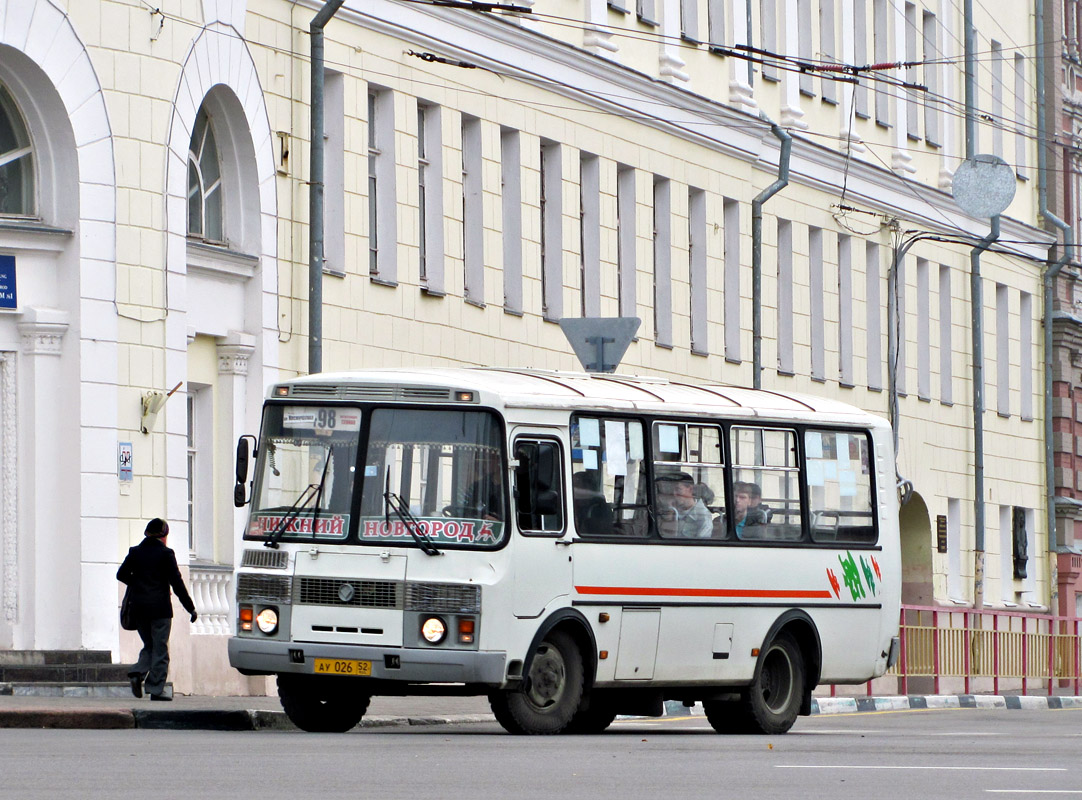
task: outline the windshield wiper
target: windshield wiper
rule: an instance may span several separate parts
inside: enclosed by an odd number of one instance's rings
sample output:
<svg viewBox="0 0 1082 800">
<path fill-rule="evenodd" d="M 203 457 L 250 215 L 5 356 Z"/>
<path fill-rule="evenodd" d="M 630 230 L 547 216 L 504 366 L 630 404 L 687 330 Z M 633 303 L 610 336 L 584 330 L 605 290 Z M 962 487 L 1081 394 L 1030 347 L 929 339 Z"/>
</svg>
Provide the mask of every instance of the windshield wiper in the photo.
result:
<svg viewBox="0 0 1082 800">
<path fill-rule="evenodd" d="M 384 494 L 387 509 L 393 512 L 403 523 L 420 548 L 426 555 L 433 556 L 443 555 L 424 531 L 421 524 L 410 511 L 407 505 L 400 496 L 388 489 Z M 389 512 L 386 517 L 389 528 Z"/>
<path fill-rule="evenodd" d="M 279 548 L 278 540 L 313 498 L 316 504 L 313 511 L 312 524 L 312 534 L 315 538 L 317 520 L 324 487 L 331 456 L 330 450 L 328 452 L 319 483 L 309 485 L 301 494 L 289 509 L 287 514 L 271 533 L 264 543 L 264 547 L 275 549 Z"/>
</svg>

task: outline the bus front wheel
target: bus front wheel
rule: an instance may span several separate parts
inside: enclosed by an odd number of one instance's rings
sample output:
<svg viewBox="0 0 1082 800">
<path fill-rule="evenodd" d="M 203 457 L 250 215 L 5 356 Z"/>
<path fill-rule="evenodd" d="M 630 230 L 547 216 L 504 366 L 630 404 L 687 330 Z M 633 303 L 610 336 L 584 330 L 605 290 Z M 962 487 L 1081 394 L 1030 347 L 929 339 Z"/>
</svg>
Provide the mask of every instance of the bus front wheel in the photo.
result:
<svg viewBox="0 0 1082 800">
<path fill-rule="evenodd" d="M 338 686 L 330 682 L 320 681 L 307 677 L 279 675 L 277 681 L 280 702 L 287 716 L 294 725 L 307 732 L 320 732 L 339 733 L 348 731 L 360 722 L 370 702 L 370 696 Z"/>
<path fill-rule="evenodd" d="M 579 710 L 584 690 L 584 671 L 581 653 L 571 636 L 562 631 L 553 631 L 548 635 L 535 652 L 523 685 L 514 689 L 494 692 L 489 697 L 490 705 L 497 720 L 507 731 L 514 734 L 549 735 L 566 731 Z"/>
</svg>

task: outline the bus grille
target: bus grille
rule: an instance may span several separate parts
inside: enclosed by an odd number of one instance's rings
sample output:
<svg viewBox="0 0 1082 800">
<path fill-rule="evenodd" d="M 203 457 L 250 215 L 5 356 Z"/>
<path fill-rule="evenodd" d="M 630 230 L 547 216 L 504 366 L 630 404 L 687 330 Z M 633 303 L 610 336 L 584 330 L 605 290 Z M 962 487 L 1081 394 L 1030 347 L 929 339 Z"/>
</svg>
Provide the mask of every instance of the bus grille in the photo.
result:
<svg viewBox="0 0 1082 800">
<path fill-rule="evenodd" d="M 292 589 L 291 585 L 292 579 L 288 576 L 268 575 L 245 573 L 239 573 L 237 580 L 237 602 L 244 602 L 260 601 L 287 604 L 291 602 Z"/>
<path fill-rule="evenodd" d="M 247 567 L 277 569 L 287 569 L 289 556 L 287 551 L 267 549 L 265 548 L 260 550 L 248 549 L 244 550 L 240 567 Z"/>
<path fill-rule="evenodd" d="M 406 603 L 407 610 L 435 613 L 480 613 L 480 587 L 471 585 L 427 583 L 408 583 Z"/>
<path fill-rule="evenodd" d="M 400 583 L 387 581 L 366 581 L 341 578 L 323 578 L 301 577 L 296 588 L 295 602 L 301 604 L 394 609 L 402 608 Z"/>
</svg>

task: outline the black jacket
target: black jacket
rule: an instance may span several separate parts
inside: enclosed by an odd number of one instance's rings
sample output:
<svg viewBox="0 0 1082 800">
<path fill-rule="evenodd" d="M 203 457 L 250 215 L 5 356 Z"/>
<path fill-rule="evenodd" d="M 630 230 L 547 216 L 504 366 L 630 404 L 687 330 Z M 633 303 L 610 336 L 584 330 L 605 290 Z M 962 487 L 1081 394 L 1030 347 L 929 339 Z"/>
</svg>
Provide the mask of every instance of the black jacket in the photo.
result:
<svg viewBox="0 0 1082 800">
<path fill-rule="evenodd" d="M 182 605 L 191 614 L 194 610 L 194 604 L 182 580 L 174 552 L 158 538 L 146 537 L 139 545 L 130 548 L 127 556 L 117 572 L 117 580 L 129 585 L 130 597 L 137 623 L 163 618 L 171 618 L 173 614 L 170 592 L 170 586 Z"/>
</svg>

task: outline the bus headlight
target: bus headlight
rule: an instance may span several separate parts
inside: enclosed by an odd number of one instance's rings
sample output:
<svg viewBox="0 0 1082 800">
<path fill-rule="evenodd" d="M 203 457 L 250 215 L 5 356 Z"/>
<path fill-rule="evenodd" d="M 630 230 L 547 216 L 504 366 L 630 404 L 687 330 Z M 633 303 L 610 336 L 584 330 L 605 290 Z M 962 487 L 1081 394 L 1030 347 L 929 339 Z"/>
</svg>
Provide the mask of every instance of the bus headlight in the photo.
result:
<svg viewBox="0 0 1082 800">
<path fill-rule="evenodd" d="M 276 632 L 278 628 L 279 620 L 277 610 L 273 608 L 265 608 L 259 612 L 256 618 L 256 623 L 260 631 L 265 634 L 270 635 Z"/>
<path fill-rule="evenodd" d="M 447 631 L 446 625 L 442 619 L 438 617 L 428 617 L 423 622 L 421 628 L 421 632 L 424 639 L 431 644 L 439 644 L 445 639 Z"/>
</svg>

